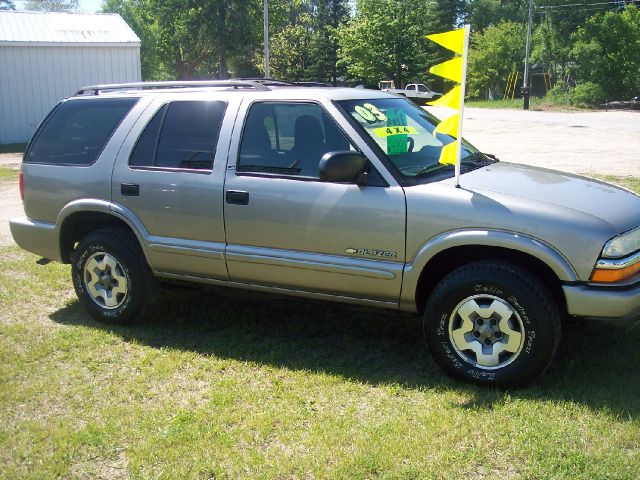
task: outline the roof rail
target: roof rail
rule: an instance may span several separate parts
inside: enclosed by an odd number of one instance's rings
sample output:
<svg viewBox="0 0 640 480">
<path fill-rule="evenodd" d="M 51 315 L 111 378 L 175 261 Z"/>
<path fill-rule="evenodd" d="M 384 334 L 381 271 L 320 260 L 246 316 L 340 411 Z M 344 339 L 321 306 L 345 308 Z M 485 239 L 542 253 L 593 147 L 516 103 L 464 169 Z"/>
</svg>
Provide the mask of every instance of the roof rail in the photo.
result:
<svg viewBox="0 0 640 480">
<path fill-rule="evenodd" d="M 102 92 L 108 91 L 129 90 L 164 89 L 183 88 L 227 87 L 233 89 L 253 89 L 259 91 L 266 91 L 271 89 L 267 86 L 253 81 L 243 80 L 213 80 L 211 81 L 173 81 L 145 82 L 97 85 L 83 87 L 76 92 L 75 96 L 92 95 L 98 95 Z"/>
</svg>

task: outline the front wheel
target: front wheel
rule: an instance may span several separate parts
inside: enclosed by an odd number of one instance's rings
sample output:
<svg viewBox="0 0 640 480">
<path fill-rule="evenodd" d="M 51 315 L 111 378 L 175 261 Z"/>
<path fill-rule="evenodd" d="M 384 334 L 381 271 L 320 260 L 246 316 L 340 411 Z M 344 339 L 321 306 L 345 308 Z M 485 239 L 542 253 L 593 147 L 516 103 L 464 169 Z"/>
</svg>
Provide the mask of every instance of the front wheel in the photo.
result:
<svg viewBox="0 0 640 480">
<path fill-rule="evenodd" d="M 430 296 L 425 309 L 424 320 L 425 337 L 435 361 L 448 373 L 458 378 L 484 384 L 508 386 L 520 386 L 531 382 L 541 375 L 551 363 L 558 348 L 560 337 L 560 315 L 552 296 L 543 284 L 530 272 L 509 263 L 496 261 L 471 263 L 452 272 L 439 283 Z"/>
</svg>

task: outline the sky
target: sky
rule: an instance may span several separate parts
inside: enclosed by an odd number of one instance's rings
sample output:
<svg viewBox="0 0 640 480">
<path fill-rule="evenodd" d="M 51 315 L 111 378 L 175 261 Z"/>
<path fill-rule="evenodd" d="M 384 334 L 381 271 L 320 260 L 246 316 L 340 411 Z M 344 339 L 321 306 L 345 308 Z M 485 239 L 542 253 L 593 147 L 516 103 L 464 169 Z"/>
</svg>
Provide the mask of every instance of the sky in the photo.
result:
<svg viewBox="0 0 640 480">
<path fill-rule="evenodd" d="M 103 0 L 79 0 L 80 11 L 87 13 L 92 13 L 96 12 L 100 10 L 103 2 Z M 25 4 L 27 3 L 27 0 L 14 0 L 15 5 L 19 9 L 23 9 Z"/>
</svg>

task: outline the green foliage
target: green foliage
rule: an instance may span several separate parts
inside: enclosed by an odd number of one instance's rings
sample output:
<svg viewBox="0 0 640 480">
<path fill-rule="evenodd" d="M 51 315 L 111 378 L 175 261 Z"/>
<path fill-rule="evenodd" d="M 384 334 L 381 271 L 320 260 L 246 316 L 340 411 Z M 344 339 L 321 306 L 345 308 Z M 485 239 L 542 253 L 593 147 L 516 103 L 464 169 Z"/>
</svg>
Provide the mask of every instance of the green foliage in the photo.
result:
<svg viewBox="0 0 640 480">
<path fill-rule="evenodd" d="M 629 5 L 625 10 L 619 13 L 610 12 L 592 17 L 572 35 L 573 45 L 571 52 L 572 57 L 575 61 L 575 70 L 578 78 L 587 79 L 600 87 L 607 99 L 628 99 L 640 93 L 640 10 L 633 5 Z"/>
<path fill-rule="evenodd" d="M 16 9 L 15 4 L 12 0 L 0 0 L 0 11 L 5 10 L 14 10 Z"/>
<path fill-rule="evenodd" d="M 339 53 L 340 59 L 339 64 L 345 67 L 350 78 L 359 80 L 375 86 L 381 80 L 393 79 L 397 87 L 411 81 L 427 77 L 428 66 L 436 63 L 447 55 L 443 52 L 437 55 L 439 47 L 425 38 L 426 34 L 441 31 L 439 27 L 434 27 L 432 20 L 435 12 L 431 3 L 418 0 L 396 1 L 392 0 L 357 0 L 356 5 L 356 13 L 346 25 L 339 29 L 338 35 L 340 47 Z"/>
<path fill-rule="evenodd" d="M 143 80 L 160 80 L 175 77 L 170 70 L 170 66 L 166 65 L 161 53 L 159 41 L 159 27 L 157 22 L 153 15 L 148 1 L 144 0 L 105 0 L 103 7 L 104 12 L 119 13 L 141 40 L 141 72 Z"/>
<path fill-rule="evenodd" d="M 490 27 L 506 21 L 522 23 L 525 17 L 528 0 L 467 0 L 465 21 L 471 24 L 475 32 L 481 32 Z"/>
<path fill-rule="evenodd" d="M 554 104 L 565 105 L 582 108 L 594 107 L 599 105 L 606 101 L 606 94 L 600 85 L 590 81 L 586 81 L 577 84 L 575 87 L 570 87 L 563 83 L 558 83 L 547 93 L 546 98 Z"/>
<path fill-rule="evenodd" d="M 25 6 L 26 10 L 50 12 L 77 12 L 79 5 L 79 0 L 29 0 Z"/>
<path fill-rule="evenodd" d="M 469 53 L 468 76 L 468 82 L 467 91 L 470 98 L 484 98 L 490 89 L 494 92 L 503 91 L 508 77 L 513 70 L 522 71 L 523 53 L 526 32 L 523 25 L 507 21 L 486 28 L 484 32 L 473 35 Z"/>
<path fill-rule="evenodd" d="M 348 14 L 347 2 L 343 0 L 327 0 L 305 1 L 297 0 L 293 2 L 278 1 L 270 3 L 270 20 L 274 17 L 275 21 L 270 22 L 271 41 L 270 46 L 272 77 L 287 80 L 310 80 L 330 82 L 334 83 L 345 72 L 338 65 L 337 29 L 346 21 Z M 271 12 L 273 8 L 274 16 Z"/>
<path fill-rule="evenodd" d="M 102 11 L 120 13 L 141 39 L 143 79 L 154 79 L 228 78 L 230 64 L 239 69 L 232 74 L 239 76 L 246 75 L 247 62 L 242 61 L 255 50 L 256 43 L 253 36 L 260 18 L 257 13 L 258 2 L 249 0 L 237 0 L 233 2 L 222 0 L 211 1 L 201 0 L 106 0 Z M 249 66 L 252 73 L 256 70 Z"/>
<path fill-rule="evenodd" d="M 290 80 L 306 80 L 310 62 L 311 62 L 310 47 L 313 35 L 311 14 L 306 13 L 299 14 L 294 23 L 285 27 L 279 32 L 271 38 L 271 59 L 270 66 L 272 71 L 271 75 L 275 78 Z"/>
</svg>

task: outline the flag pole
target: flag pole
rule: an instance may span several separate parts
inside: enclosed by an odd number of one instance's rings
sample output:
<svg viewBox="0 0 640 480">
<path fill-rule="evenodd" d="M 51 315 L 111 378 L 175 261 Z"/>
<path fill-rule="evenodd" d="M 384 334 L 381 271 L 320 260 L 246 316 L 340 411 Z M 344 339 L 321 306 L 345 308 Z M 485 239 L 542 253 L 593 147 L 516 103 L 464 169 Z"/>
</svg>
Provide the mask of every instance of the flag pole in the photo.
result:
<svg viewBox="0 0 640 480">
<path fill-rule="evenodd" d="M 455 167 L 455 184 L 456 188 L 460 188 L 459 178 L 460 176 L 462 153 L 462 136 L 463 126 L 464 106 L 464 102 L 466 90 L 466 79 L 467 69 L 468 53 L 470 30 L 470 25 L 467 23 L 464 27 L 464 42 L 462 68 L 462 79 L 460 96 L 458 130 L 457 143 L 457 157 Z"/>
</svg>

